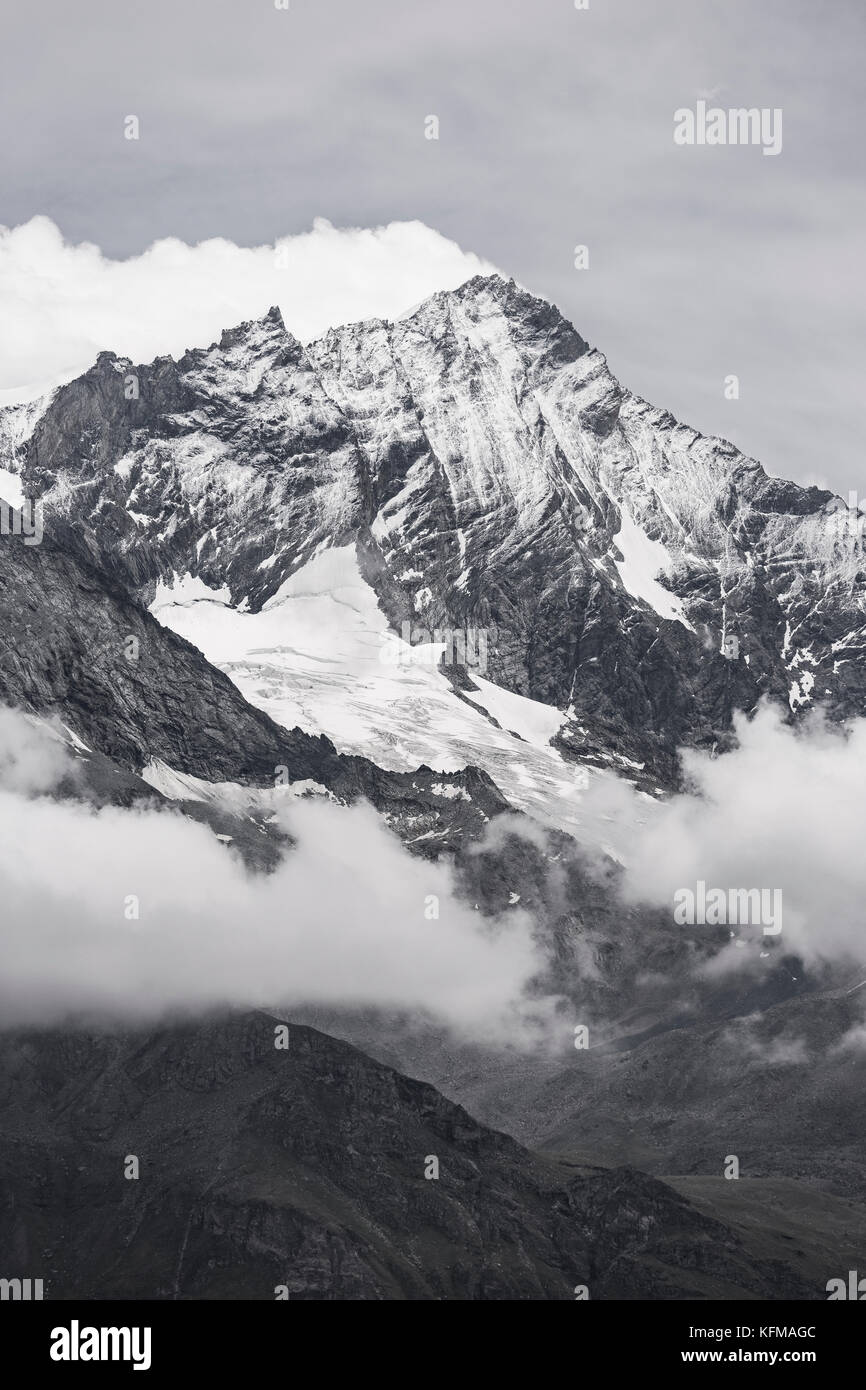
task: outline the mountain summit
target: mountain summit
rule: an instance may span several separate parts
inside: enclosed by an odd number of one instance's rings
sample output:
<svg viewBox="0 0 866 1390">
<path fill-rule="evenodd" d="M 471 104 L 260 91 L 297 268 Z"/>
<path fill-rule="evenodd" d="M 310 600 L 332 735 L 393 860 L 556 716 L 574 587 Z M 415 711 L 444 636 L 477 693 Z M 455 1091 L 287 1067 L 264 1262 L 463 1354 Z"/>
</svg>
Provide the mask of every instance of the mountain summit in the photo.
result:
<svg viewBox="0 0 866 1390">
<path fill-rule="evenodd" d="M 831 495 L 771 477 L 724 439 L 705 438 L 621 387 L 603 358 L 553 306 L 494 275 L 433 296 L 398 320 L 351 323 L 303 346 L 277 310 L 223 332 L 218 343 L 137 365 L 110 352 L 40 403 L 0 411 L 0 485 L 40 501 L 43 541 L 29 547 L 12 533 L 0 544 L 0 607 L 10 639 L 0 655 L 0 696 L 69 750 L 57 798 L 144 808 L 196 819 L 251 868 L 270 872 L 300 852 L 276 812 L 287 796 L 370 803 L 395 844 L 396 875 L 441 860 L 456 901 L 486 933 L 525 913 L 540 952 L 527 992 L 550 1006 L 551 1050 L 533 1052 L 453 1037 L 421 1017 L 294 1001 L 290 1049 L 277 1052 L 267 1016 L 232 1015 L 144 1032 L 20 1029 L 0 1039 L 8 1135 L 0 1165 L 11 1194 L 0 1229 L 10 1249 L 43 1251 L 49 1288 L 107 1296 L 304 1297 L 563 1298 L 590 1284 L 593 1297 L 823 1296 L 829 1279 L 860 1257 L 865 1053 L 848 1048 L 862 1026 L 862 964 L 802 962 L 784 938 L 736 939 L 726 925 L 679 924 L 667 910 L 626 902 L 617 890 L 631 837 L 678 783 L 680 747 L 726 748 L 734 714 L 769 696 L 793 723 L 819 703 L 836 720 L 865 712 L 862 523 Z M 159 1239 L 153 1240 L 117 1158 L 143 1145 Z M 437 933 L 438 888 L 406 928 Z M 743 1183 L 721 1176 L 732 1135 L 745 1162 Z M 60 1236 L 56 1252 L 43 1238 L 45 1211 Z M 740 973 L 715 968 L 724 952 L 740 957 Z M 633 1167 L 677 1183 L 687 1202 Z M 441 1183 L 426 1180 L 430 1158 L 442 1163 Z M 214 1179 L 214 1151 L 230 1166 Z"/>
<path fill-rule="evenodd" d="M 325 547 L 354 547 L 356 585 L 368 586 L 395 633 L 482 632 L 488 680 L 553 712 L 559 749 L 585 765 L 631 770 L 649 786 L 673 784 L 678 745 L 725 746 L 734 708 L 750 709 L 766 694 L 797 714 L 819 701 L 836 718 L 864 711 L 864 602 L 866 581 L 860 524 L 832 494 L 773 478 L 726 440 L 705 437 L 628 392 L 557 308 L 496 275 L 474 277 L 456 290 L 438 293 L 401 319 L 348 324 L 303 347 L 286 329 L 279 309 L 223 333 L 218 344 L 140 366 L 104 353 L 90 371 L 56 391 L 42 412 L 0 411 L 1 466 L 20 475 L 26 493 L 40 496 L 52 531 L 142 604 L 186 575 L 238 612 L 257 614 L 300 578 Z"/>
</svg>

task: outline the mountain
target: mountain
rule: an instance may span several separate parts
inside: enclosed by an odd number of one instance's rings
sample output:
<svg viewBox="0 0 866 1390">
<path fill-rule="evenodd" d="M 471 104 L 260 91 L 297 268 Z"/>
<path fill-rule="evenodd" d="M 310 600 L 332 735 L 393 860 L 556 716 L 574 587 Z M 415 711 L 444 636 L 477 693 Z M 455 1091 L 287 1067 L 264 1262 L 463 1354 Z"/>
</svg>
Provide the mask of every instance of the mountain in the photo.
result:
<svg viewBox="0 0 866 1390">
<path fill-rule="evenodd" d="M 427 633 L 485 634 L 486 651 L 461 680 L 470 699 L 474 674 L 535 704 L 509 706 L 505 721 L 552 730 L 566 762 L 617 769 L 649 788 L 675 782 L 679 745 L 726 746 L 733 708 L 750 709 L 766 693 L 799 714 L 817 700 L 836 718 L 863 712 L 864 568 L 860 525 L 838 497 L 771 477 L 725 440 L 706 438 L 629 393 L 556 308 L 494 275 L 434 296 L 403 320 L 350 325 L 304 347 L 286 330 L 278 310 L 224 333 L 218 345 L 139 366 L 103 352 L 90 372 L 56 391 L 46 406 L 0 428 L 8 443 L 0 464 L 20 475 L 26 494 L 42 498 L 49 530 L 144 604 L 159 598 L 161 619 L 197 640 L 194 606 L 216 602 L 263 623 L 199 624 L 253 703 L 298 709 L 304 698 L 280 648 L 297 638 L 296 595 L 340 585 L 413 640 Z M 381 689 L 358 713 L 385 726 L 372 749 L 326 708 L 318 727 L 344 752 L 367 753 L 400 771 L 425 761 L 426 744 L 400 714 L 413 689 L 394 704 Z M 321 575 L 325 547 L 346 553 L 339 575 Z M 355 646 L 373 635 L 363 613 L 347 629 Z M 476 741 L 475 731 L 441 729 L 440 742 Z M 352 663 L 334 663 L 327 677 L 352 681 Z"/>
<path fill-rule="evenodd" d="M 670 1188 L 629 1169 L 610 1171 L 552 1161 L 530 1153 L 507 1136 L 486 1128 L 430 1087 L 382 1066 L 333 1037 L 258 1014 L 158 1030 L 153 1035 L 7 1034 L 0 1039 L 0 1082 L 4 1119 L 0 1148 L 0 1233 L 5 1277 L 42 1277 L 47 1298 L 275 1299 L 355 1299 L 572 1300 L 580 1284 L 592 1299 L 822 1297 L 824 1287 L 797 1269 L 797 1259 L 756 1258 L 745 1235 L 697 1210 Z"/>
<path fill-rule="evenodd" d="M 244 699 L 230 679 L 207 661 L 198 649 L 159 623 L 133 597 L 74 547 L 63 548 L 50 534 L 33 547 L 8 536 L 0 546 L 0 609 L 9 638 L 0 656 L 0 686 L 5 702 L 44 718 L 57 717 L 65 724 L 89 797 L 129 804 L 130 800 L 162 798 L 167 778 L 147 769 L 174 769 L 168 796 L 195 814 L 229 787 L 273 788 L 282 779 L 300 795 L 309 790 L 350 802 L 361 795 L 390 816 L 393 828 L 412 838 L 430 832 L 446 848 L 465 830 L 478 835 L 490 816 L 507 805 L 488 777 L 474 769 L 442 774 L 426 767 L 410 775 L 386 771 L 359 757 L 339 756 L 327 738 L 281 727 Z M 253 837 L 252 858 L 270 855 L 273 850 Z M 257 828 L 268 841 L 274 834 L 263 815 Z M 242 816 L 231 828 L 250 839 Z"/>
<path fill-rule="evenodd" d="M 794 724 L 818 703 L 837 721 L 865 712 L 863 522 L 831 494 L 773 478 L 724 440 L 704 438 L 628 392 L 555 307 L 494 275 L 435 296 L 401 319 L 348 325 L 302 346 L 276 311 L 224 332 L 218 344 L 140 366 L 103 351 L 89 371 L 35 403 L 0 410 L 0 496 L 38 498 L 45 530 L 41 544 L 0 537 L 0 697 L 66 741 L 77 771 L 56 793 L 94 803 L 147 804 L 203 821 L 252 868 L 268 871 L 293 847 L 272 816 L 276 791 L 372 804 L 412 855 L 449 862 L 457 894 L 484 918 L 528 911 L 546 955 L 537 990 L 558 996 L 562 1046 L 540 1055 L 466 1045 L 415 1019 L 300 1008 L 291 1018 L 296 1087 L 263 1043 L 261 1015 L 133 1034 L 53 1028 L 1 1034 L 6 1191 L 9 1249 L 53 1251 L 46 1270 L 58 1289 L 119 1296 L 257 1296 L 290 1263 L 297 1297 L 567 1297 L 586 1268 L 597 1296 L 814 1296 L 835 1273 L 817 1222 L 849 1239 L 863 1194 L 864 1054 L 845 1047 L 861 1022 L 862 968 L 809 966 L 773 939 L 739 976 L 702 970 L 730 940 L 725 928 L 675 926 L 669 913 L 623 903 L 617 874 L 635 826 L 681 783 L 677 749 L 730 747 L 733 712 L 773 698 Z M 143 1131 L 155 1155 L 153 1226 L 140 1224 L 135 1183 L 113 1185 L 117 1158 Z M 433 1181 L 416 1188 L 398 1153 L 445 1153 L 463 1185 L 440 1203 Z M 639 789 L 617 822 L 583 814 L 587 789 L 616 792 L 623 782 Z M 733 1138 L 743 1161 L 743 1197 L 718 1178 Z M 367 1152 L 383 1193 L 342 1157 Z M 494 1268 L 478 1233 L 492 1232 L 505 1254 Z M 575 1021 L 594 1029 L 587 1052 L 571 1047 Z M 725 1260 L 708 1257 L 706 1217 Z M 700 1217 L 657 1178 L 694 1197 Z M 309 1148 L 290 1126 L 302 1114 Z M 790 1240 L 804 1264 L 781 1258 Z"/>
</svg>

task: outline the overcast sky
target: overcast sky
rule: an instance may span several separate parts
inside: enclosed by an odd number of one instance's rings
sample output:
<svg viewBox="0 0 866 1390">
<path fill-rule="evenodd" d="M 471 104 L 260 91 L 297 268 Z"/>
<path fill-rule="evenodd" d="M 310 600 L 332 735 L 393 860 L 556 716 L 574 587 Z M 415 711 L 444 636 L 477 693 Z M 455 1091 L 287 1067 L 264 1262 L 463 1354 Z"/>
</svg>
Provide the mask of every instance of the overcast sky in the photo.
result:
<svg viewBox="0 0 866 1390">
<path fill-rule="evenodd" d="M 559 305 L 625 384 L 704 431 L 724 434 L 775 472 L 866 494 L 863 453 L 866 304 L 861 259 L 864 236 L 863 135 L 866 128 L 866 6 L 859 0 L 591 0 L 586 12 L 563 0 L 293 0 L 284 12 L 269 0 L 42 1 L 5 7 L 0 57 L 0 222 L 10 227 L 45 213 L 71 241 L 91 240 L 115 259 L 141 253 L 158 237 L 227 238 L 249 247 L 309 229 L 317 216 L 348 227 L 418 219 Z M 775 158 L 754 147 L 677 147 L 673 141 L 673 112 L 705 95 L 718 105 L 782 108 L 784 148 Z M 724 399 L 724 378 L 734 372 L 740 378 L 740 400 Z M 124 117 L 140 119 L 140 140 L 123 139 Z M 576 244 L 589 246 L 589 270 L 573 268 Z M 439 141 L 424 139 L 425 116 L 440 120 Z"/>
</svg>

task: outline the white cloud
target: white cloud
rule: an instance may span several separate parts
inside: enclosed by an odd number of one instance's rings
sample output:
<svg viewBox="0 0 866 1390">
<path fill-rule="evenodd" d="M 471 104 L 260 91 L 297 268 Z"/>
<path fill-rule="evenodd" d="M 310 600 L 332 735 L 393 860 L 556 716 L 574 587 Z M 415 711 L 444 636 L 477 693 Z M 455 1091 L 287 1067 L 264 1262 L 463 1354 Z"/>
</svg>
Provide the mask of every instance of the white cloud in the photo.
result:
<svg viewBox="0 0 866 1390">
<path fill-rule="evenodd" d="M 405 1012 L 478 1042 L 526 1046 L 549 1041 L 556 1000 L 534 994 L 549 962 L 531 919 L 516 906 L 492 923 L 457 896 L 448 866 L 410 857 L 370 807 L 345 808 L 315 799 L 292 804 L 285 821 L 297 844 L 272 875 L 253 875 L 202 826 L 166 810 L 94 809 L 45 796 L 75 764 L 59 754 L 57 740 L 14 712 L 0 711 L 0 1024 L 59 1022 L 75 1013 L 143 1020 L 219 1006 L 281 1008 L 312 1006 Z M 812 964 L 864 962 L 866 788 L 861 777 L 866 749 L 866 719 L 835 729 L 816 717 L 795 731 L 776 709 L 765 705 L 753 719 L 737 717 L 738 748 L 719 758 L 691 751 L 683 755 L 691 790 L 653 807 L 624 784 L 595 807 L 591 790 L 582 805 L 589 820 L 597 812 L 614 838 L 618 823 L 629 830 L 623 889 L 628 900 L 673 910 L 674 892 L 703 878 L 708 886 L 782 889 L 783 931 L 771 944 Z M 753 950 L 724 949 L 713 969 L 757 967 L 763 939 L 756 927 Z M 492 830 L 486 849 L 521 827 L 533 842 L 541 832 L 510 817 Z M 430 894 L 439 898 L 439 918 L 424 915 Z M 135 895 L 140 917 L 128 921 L 124 906 Z M 862 1042 L 863 1029 L 851 1031 L 850 1046 Z M 797 1049 L 777 1060 L 801 1061 Z"/>
<path fill-rule="evenodd" d="M 834 1052 L 856 1052 L 860 1050 L 866 1050 L 866 1023 L 854 1025 L 841 1039 L 834 1049 Z"/>
<path fill-rule="evenodd" d="M 828 724 L 818 713 L 797 729 L 785 724 L 778 708 L 764 704 L 753 718 L 736 717 L 738 747 L 721 758 L 689 750 L 682 757 L 691 790 L 658 807 L 631 839 L 624 887 L 630 900 L 671 908 L 676 889 L 693 888 L 700 879 L 709 887 L 782 889 L 782 933 L 773 939 L 774 947 L 799 954 L 808 962 L 866 959 L 862 904 L 866 898 L 866 855 L 862 852 L 866 827 L 866 784 L 862 778 L 866 752 L 866 720 L 857 719 L 842 728 Z M 734 949 L 733 944 L 718 964 L 747 965 L 753 953 Z"/>
<path fill-rule="evenodd" d="M 495 268 L 418 221 L 393 223 L 373 229 L 337 228 L 318 218 L 309 232 L 280 239 L 275 246 L 240 247 L 225 239 L 211 239 L 192 246 L 174 238 L 159 240 L 142 254 L 122 261 L 110 260 L 93 243 L 68 244 L 50 218 L 38 217 L 16 228 L 0 227 L 0 317 L 5 328 L 0 343 L 0 404 L 27 398 L 48 385 L 87 370 L 100 350 L 111 350 L 141 363 L 161 354 L 180 355 L 187 347 L 208 346 L 225 328 L 262 314 L 278 303 L 290 332 L 307 342 L 333 326 L 373 316 L 393 318 L 438 290 L 454 288 L 475 274 L 488 273 Z"/>
<path fill-rule="evenodd" d="M 13 795 L 30 796 L 50 791 L 66 777 L 75 777 L 77 770 L 67 751 L 66 743 L 59 731 L 59 726 L 45 724 L 4 706 L 0 706 L 0 788 Z"/>
<path fill-rule="evenodd" d="M 220 1006 L 282 1008 L 305 1005 L 405 1011 L 478 1041 L 528 1045 L 543 1035 L 553 1000 L 528 1000 L 528 987 L 545 963 L 528 917 L 516 909 L 493 922 L 455 898 L 449 868 L 411 857 L 369 806 L 341 807 L 324 800 L 295 802 L 285 819 L 296 844 L 272 875 L 253 874 L 204 827 L 172 811 L 107 807 L 97 811 L 81 803 L 41 795 L 73 763 L 58 758 L 56 741 L 18 714 L 3 710 L 0 723 L 0 1025 L 59 1022 L 73 1015 L 141 1020 Z M 439 899 L 438 919 L 425 915 L 431 894 Z"/>
</svg>

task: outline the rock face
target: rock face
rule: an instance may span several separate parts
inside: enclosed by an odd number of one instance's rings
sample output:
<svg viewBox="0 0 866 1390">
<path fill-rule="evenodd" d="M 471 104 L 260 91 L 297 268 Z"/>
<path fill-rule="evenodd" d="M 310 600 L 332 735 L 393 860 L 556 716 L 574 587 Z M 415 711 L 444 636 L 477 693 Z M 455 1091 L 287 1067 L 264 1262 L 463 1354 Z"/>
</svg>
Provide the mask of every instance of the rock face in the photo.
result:
<svg viewBox="0 0 866 1390">
<path fill-rule="evenodd" d="M 580 786 L 615 773 L 658 795 L 677 784 L 676 747 L 727 743 L 733 711 L 774 696 L 794 720 L 818 701 L 836 718 L 865 712 L 862 522 L 828 494 L 771 478 L 724 440 L 705 439 L 629 393 L 555 308 L 494 276 L 433 297 L 404 320 L 350 325 L 302 347 L 276 312 L 226 332 L 215 346 L 138 367 L 109 353 L 41 403 L 0 412 L 0 493 L 17 482 L 44 506 L 44 541 L 0 536 L 0 699 L 70 730 L 83 778 L 62 792 L 122 803 L 164 797 L 266 869 L 285 848 L 254 795 L 283 779 L 345 802 L 365 796 L 415 855 L 452 857 L 456 890 L 481 913 L 531 912 L 550 959 L 539 989 L 560 996 L 567 1048 L 574 1019 L 600 1020 L 601 1036 L 579 1058 L 491 1056 L 380 1018 L 308 1020 L 358 1043 L 378 1061 L 297 1022 L 287 1054 L 273 1049 L 273 1020 L 258 1016 L 132 1036 L 52 1032 L 0 1035 L 2 1202 L 0 1245 L 56 1296 L 262 1297 L 385 1298 L 570 1298 L 580 1282 L 596 1297 L 822 1297 L 820 1256 L 807 1280 L 639 1173 L 578 1167 L 599 1159 L 712 1182 L 734 1128 L 752 1181 L 831 1183 L 839 1200 L 862 1195 L 863 1066 L 844 1041 L 857 1026 L 862 972 L 817 974 L 773 947 L 737 982 L 714 981 L 697 970 L 727 939 L 622 903 L 580 813 Z M 464 650 L 446 668 L 405 665 L 415 644 L 434 651 L 436 632 L 463 634 Z M 489 822 L 517 807 L 545 824 L 520 838 Z M 458 1099 L 489 1124 L 559 1155 L 543 1159 L 469 1118 Z M 470 632 L 485 638 L 486 667 L 469 658 Z M 141 1157 L 140 1181 L 122 1179 L 124 1155 Z M 409 634 L 387 666 L 388 630 Z M 440 1158 L 439 1182 L 422 1177 L 429 1154 Z"/>
<path fill-rule="evenodd" d="M 21 471 L 26 491 L 43 496 L 49 528 L 141 599 L 151 600 L 157 581 L 188 573 L 216 591 L 227 585 L 232 605 L 257 612 L 322 544 L 356 543 L 365 576 L 394 627 L 482 631 L 488 636 L 488 674 L 497 684 L 567 712 L 559 746 L 587 763 L 644 763 L 646 781 L 672 782 L 677 744 L 725 742 L 733 707 L 751 708 L 762 693 L 781 700 L 796 714 L 818 700 L 836 717 L 863 711 L 866 695 L 862 664 L 866 583 L 861 520 L 830 494 L 771 478 L 724 440 L 704 438 L 620 387 L 604 361 L 551 306 L 494 275 L 432 297 L 406 319 L 350 324 L 303 348 L 286 330 L 278 311 L 225 333 L 217 345 L 138 367 L 104 352 L 89 373 L 57 391 L 41 415 L 7 419 L 2 466 Z"/>
<path fill-rule="evenodd" d="M 204 1026 L 174 1026 L 149 1035 L 17 1034 L 0 1037 L 0 1089 L 4 1118 L 0 1147 L 0 1235 L 5 1277 L 43 1277 L 46 1298 L 274 1299 L 277 1289 L 292 1299 L 574 1299 L 576 1285 L 587 1285 L 590 1298 L 821 1297 L 821 1293 L 780 1261 L 753 1261 L 735 1232 L 692 1207 L 670 1188 L 629 1169 L 615 1171 L 569 1166 L 534 1156 L 503 1134 L 487 1129 L 431 1087 L 409 1079 L 314 1029 L 288 1025 L 277 1049 L 279 1021 L 258 1013 Z M 424 1177 L 436 1159 L 439 1178 Z"/>
<path fill-rule="evenodd" d="M 161 625 L 107 574 L 47 536 L 36 546 L 25 545 L 19 535 L 0 538 L 0 612 L 7 643 L 0 653 L 0 691 L 3 701 L 43 717 L 57 716 L 86 747 L 77 751 L 91 794 L 126 804 L 137 796 L 155 798 L 159 793 L 145 782 L 127 777 L 156 762 L 209 783 L 273 787 L 278 778 L 293 783 L 309 782 L 346 802 L 362 796 L 388 815 L 394 830 L 414 840 L 428 832 L 436 839 L 416 847 L 444 849 L 481 832 L 489 817 L 506 808 L 505 800 L 483 772 L 471 769 L 448 774 L 421 767 L 410 775 L 385 771 L 361 757 L 340 757 L 327 739 L 283 728 L 245 701 L 235 685 L 193 646 Z"/>
</svg>

